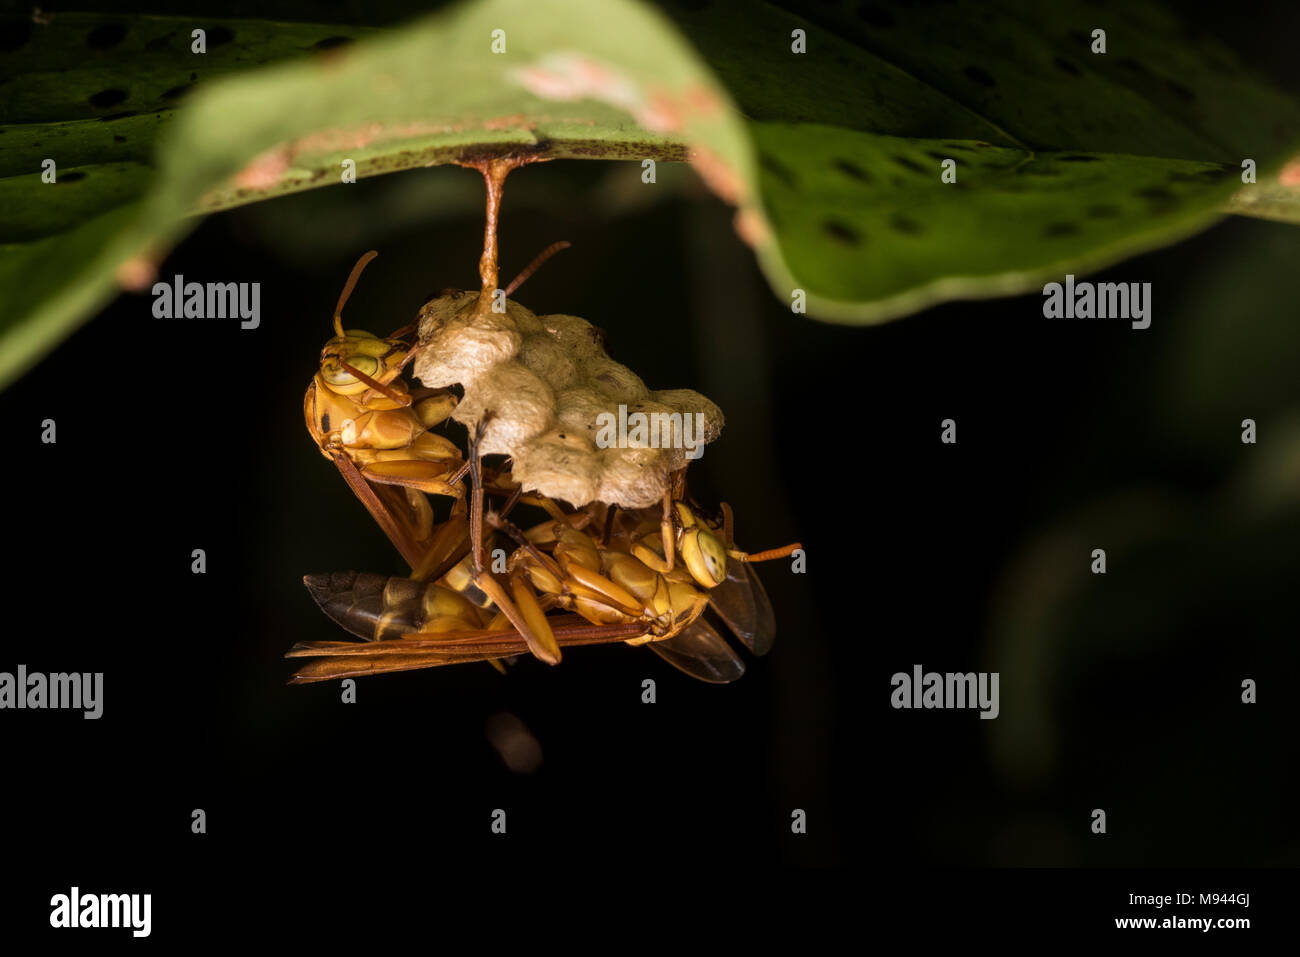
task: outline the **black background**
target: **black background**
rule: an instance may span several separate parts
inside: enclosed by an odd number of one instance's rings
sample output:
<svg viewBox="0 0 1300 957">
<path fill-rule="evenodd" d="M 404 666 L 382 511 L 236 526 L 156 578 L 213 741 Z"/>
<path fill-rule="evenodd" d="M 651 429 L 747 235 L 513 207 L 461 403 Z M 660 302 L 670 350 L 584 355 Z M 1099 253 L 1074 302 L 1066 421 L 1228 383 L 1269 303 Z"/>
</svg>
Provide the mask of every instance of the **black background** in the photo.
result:
<svg viewBox="0 0 1300 957">
<path fill-rule="evenodd" d="M 53 712 L 4 713 L 9 852 L 51 863 L 49 877 L 26 886 L 37 915 L 66 887 L 153 890 L 158 927 L 200 905 L 161 906 L 171 888 L 237 870 L 258 886 L 313 887 L 329 880 L 312 862 L 351 860 L 382 887 L 410 868 L 431 878 L 461 864 L 816 865 L 1252 866 L 1296 864 L 1295 567 L 1296 503 L 1256 521 L 1187 523 L 1142 550 L 1144 577 L 1114 566 L 1072 617 L 1075 639 L 1050 648 L 1053 771 L 1025 785 L 997 758 L 996 726 L 1027 719 L 1006 704 L 997 722 L 966 712 L 893 711 L 888 700 L 894 671 L 1005 670 L 998 603 L 1025 597 L 1009 575 L 1030 544 L 1061 516 L 1131 487 L 1155 487 L 1193 503 L 1216 495 L 1296 406 L 1297 335 L 1282 322 L 1224 354 L 1282 376 L 1247 409 L 1182 408 L 1161 399 L 1159 375 L 1196 330 L 1181 321 L 1233 261 L 1263 264 L 1224 328 L 1296 316 L 1293 228 L 1259 221 L 1229 220 L 1188 241 L 1088 278 L 1154 284 L 1154 325 L 1043 320 L 1040 295 L 945 305 L 882 327 L 849 329 L 790 314 L 730 228 L 730 212 L 684 172 L 665 200 L 608 214 L 589 197 L 641 188 L 639 165 L 566 162 L 527 167 L 506 185 L 502 273 L 508 277 L 556 238 L 573 242 L 515 295 L 533 311 L 579 314 L 608 331 L 609 351 L 655 388 L 695 387 L 722 405 L 728 427 L 690 472 L 695 495 L 735 506 L 739 541 L 753 550 L 802 539 L 809 574 L 775 563 L 761 569 L 779 619 L 777 648 L 732 687 L 710 687 L 681 676 L 643 648 L 577 649 L 555 670 L 524 660 L 505 679 L 483 664 L 362 680 L 352 706 L 333 683 L 289 688 L 283 652 L 297 640 L 343 638 L 301 587 L 303 573 L 349 568 L 398 574 L 402 563 L 305 432 L 300 406 L 344 278 L 361 251 L 379 249 L 345 313 L 349 324 L 382 333 L 402 325 L 441 287 L 473 285 L 481 232 L 477 173 L 451 168 L 405 173 L 212 216 L 162 264 L 161 279 L 261 282 L 261 328 L 241 331 L 237 321 L 153 320 L 151 296 L 123 295 L 0 397 L 11 438 L 6 646 L 0 670 L 105 672 L 104 718 Z M 545 761 L 534 776 L 512 775 L 489 745 L 483 727 L 499 711 L 517 715 L 540 741 Z M 462 195 L 458 208 L 385 219 L 395 202 L 429 188 Z M 1262 422 L 1260 446 L 1241 446 L 1238 421 L 1248 414 Z M 1241 678 L 1260 680 L 1260 703 L 1239 704 Z M 1108 810 L 1109 834 L 1089 833 L 1092 808 Z M 958 420 L 958 445 L 939 444 L 944 417 Z M 493 808 L 508 811 L 508 835 L 489 832 Z M 791 809 L 807 810 L 808 834 L 790 833 Z M 39 442 L 42 419 L 58 421 L 57 445 Z M 190 574 L 191 549 L 207 550 L 207 574 Z M 191 809 L 207 811 L 208 834 L 190 833 Z M 640 703 L 645 677 L 658 681 L 658 704 Z M 1189 890 L 1227 890 L 1208 877 Z"/>
</svg>

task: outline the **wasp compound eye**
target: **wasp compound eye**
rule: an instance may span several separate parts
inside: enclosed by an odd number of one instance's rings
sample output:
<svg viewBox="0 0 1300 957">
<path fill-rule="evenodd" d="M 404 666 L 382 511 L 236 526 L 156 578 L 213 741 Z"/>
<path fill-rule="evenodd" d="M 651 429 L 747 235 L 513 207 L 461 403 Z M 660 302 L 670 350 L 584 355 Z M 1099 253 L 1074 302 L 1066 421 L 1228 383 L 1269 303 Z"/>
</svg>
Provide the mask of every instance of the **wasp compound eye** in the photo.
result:
<svg viewBox="0 0 1300 957">
<path fill-rule="evenodd" d="M 698 583 L 707 588 L 716 587 L 726 579 L 726 568 L 727 558 L 726 549 L 718 538 L 700 526 L 687 532 L 683 539 L 681 551 L 688 570 Z"/>
<path fill-rule="evenodd" d="M 326 360 L 322 365 L 321 377 L 329 388 L 342 394 L 354 394 L 364 391 L 367 387 L 365 383 L 359 380 L 336 358 Z M 367 376 L 373 375 L 379 368 L 378 360 L 369 356 L 360 355 L 349 357 L 348 365 Z"/>
</svg>

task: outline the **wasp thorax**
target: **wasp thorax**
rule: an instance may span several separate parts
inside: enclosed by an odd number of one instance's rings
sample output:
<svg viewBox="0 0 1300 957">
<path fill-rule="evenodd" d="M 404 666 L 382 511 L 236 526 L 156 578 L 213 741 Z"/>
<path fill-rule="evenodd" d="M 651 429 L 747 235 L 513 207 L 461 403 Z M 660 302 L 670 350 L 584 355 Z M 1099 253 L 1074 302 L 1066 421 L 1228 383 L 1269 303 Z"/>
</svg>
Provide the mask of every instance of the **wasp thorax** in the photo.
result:
<svg viewBox="0 0 1300 957">
<path fill-rule="evenodd" d="M 537 316 L 514 300 L 506 300 L 504 313 L 482 307 L 476 293 L 447 293 L 425 304 L 419 315 L 420 350 L 413 363 L 413 375 L 427 387 L 464 386 L 464 396 L 452 417 L 468 426 L 472 434 L 486 418 L 480 453 L 512 456 L 512 477 L 527 489 L 580 506 L 599 500 L 626 508 L 642 508 L 661 500 L 672 472 L 685 466 L 689 457 L 679 438 L 685 434 L 700 447 L 717 436 L 724 422 L 717 405 L 692 390 L 651 391 L 634 372 L 605 354 L 601 332 L 583 318 L 564 315 Z M 613 442 L 601 426 L 606 419 L 639 415 L 680 423 L 688 415 L 694 430 L 654 434 L 621 430 Z"/>
</svg>

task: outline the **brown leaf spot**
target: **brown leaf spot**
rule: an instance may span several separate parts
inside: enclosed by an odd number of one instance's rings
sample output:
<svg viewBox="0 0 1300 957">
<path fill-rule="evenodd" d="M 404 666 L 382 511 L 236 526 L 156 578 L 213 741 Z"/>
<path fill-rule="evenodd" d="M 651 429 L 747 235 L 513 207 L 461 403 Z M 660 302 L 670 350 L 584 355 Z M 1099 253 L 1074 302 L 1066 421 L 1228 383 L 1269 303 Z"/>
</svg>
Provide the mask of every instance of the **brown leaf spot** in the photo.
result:
<svg viewBox="0 0 1300 957">
<path fill-rule="evenodd" d="M 733 221 L 735 231 L 742 240 L 754 249 L 767 244 L 771 238 L 771 232 L 766 222 L 758 211 L 751 208 L 742 208 L 737 211 Z"/>
<path fill-rule="evenodd" d="M 290 151 L 286 146 L 280 146 L 265 152 L 256 157 L 234 177 L 235 187 L 242 189 L 267 189 L 275 186 L 290 164 Z"/>
<path fill-rule="evenodd" d="M 634 110 L 633 114 L 639 124 L 653 132 L 665 133 L 681 130 L 683 123 L 683 111 L 681 102 L 662 90 L 656 90 L 651 96 L 649 102 Z"/>
<path fill-rule="evenodd" d="M 529 128 L 533 126 L 526 115 L 522 113 L 517 113 L 511 115 L 487 119 L 482 124 L 483 129 L 495 131 L 518 128 Z"/>
<path fill-rule="evenodd" d="M 686 89 L 685 99 L 692 110 L 706 118 L 712 117 L 721 111 L 722 104 L 717 95 L 709 88 L 701 84 L 694 84 Z"/>
<path fill-rule="evenodd" d="M 744 193 L 743 182 L 734 169 L 713 151 L 703 147 L 697 147 L 690 153 L 690 162 L 709 188 L 722 199 L 732 205 L 740 205 Z"/>
<path fill-rule="evenodd" d="M 120 263 L 115 270 L 115 277 L 120 287 L 128 292 L 141 292 L 151 286 L 157 276 L 157 265 L 149 259 L 144 257 L 134 257 Z"/>
</svg>

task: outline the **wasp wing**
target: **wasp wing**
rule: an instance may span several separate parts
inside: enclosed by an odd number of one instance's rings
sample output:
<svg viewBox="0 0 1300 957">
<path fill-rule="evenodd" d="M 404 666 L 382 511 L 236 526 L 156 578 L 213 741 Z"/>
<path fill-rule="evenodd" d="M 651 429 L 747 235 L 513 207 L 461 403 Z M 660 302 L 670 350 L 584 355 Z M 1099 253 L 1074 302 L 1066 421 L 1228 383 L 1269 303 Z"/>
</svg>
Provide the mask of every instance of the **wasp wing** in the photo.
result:
<svg viewBox="0 0 1300 957">
<path fill-rule="evenodd" d="M 492 661 L 495 656 L 485 654 L 474 656 L 436 656 L 423 654 L 368 656 L 353 655 L 323 658 L 310 662 L 299 669 L 289 680 L 289 684 L 301 684 L 378 674 L 423 669 L 445 665 L 479 661 Z"/>
<path fill-rule="evenodd" d="M 727 578 L 710 591 L 710 605 L 732 631 L 753 654 L 761 657 L 770 651 L 775 639 L 775 618 L 770 599 L 754 568 L 749 563 L 731 560 L 727 562 Z"/>
<path fill-rule="evenodd" d="M 702 618 L 698 618 L 674 637 L 648 643 L 648 647 L 669 663 L 690 676 L 710 683 L 721 684 L 735 681 L 744 674 L 745 666 L 743 662 L 712 626 Z"/>
<path fill-rule="evenodd" d="M 335 641 L 298 642 L 284 657 L 314 657 L 320 659 L 304 665 L 290 680 L 291 685 L 353 676 L 419 669 L 452 664 L 491 660 L 529 652 L 524 637 L 514 630 L 474 630 L 434 634 L 413 633 L 402 638 L 362 643 Z M 579 617 L 571 615 L 555 617 L 553 629 L 558 645 L 568 647 L 618 642 L 644 635 L 644 629 L 637 625 L 592 625 Z"/>
<path fill-rule="evenodd" d="M 365 479 L 352 461 L 341 452 L 336 452 L 331 456 L 339 471 L 355 495 L 363 504 L 394 546 L 412 568 L 418 567 L 424 554 L 409 503 L 406 499 L 404 490 L 395 486 L 373 485 Z"/>
</svg>

